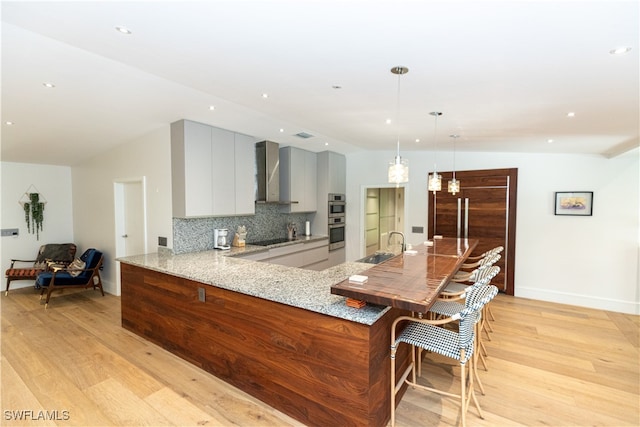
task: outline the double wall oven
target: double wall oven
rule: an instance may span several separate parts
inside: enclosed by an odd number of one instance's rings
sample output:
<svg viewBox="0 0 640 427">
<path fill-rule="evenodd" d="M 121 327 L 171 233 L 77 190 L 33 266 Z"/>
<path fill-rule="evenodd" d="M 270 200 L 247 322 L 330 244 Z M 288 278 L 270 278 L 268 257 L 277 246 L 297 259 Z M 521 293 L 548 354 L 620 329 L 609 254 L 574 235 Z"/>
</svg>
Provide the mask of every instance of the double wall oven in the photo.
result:
<svg viewBox="0 0 640 427">
<path fill-rule="evenodd" d="M 346 204 L 345 195 L 341 194 L 329 193 L 328 210 L 328 224 L 329 246 L 329 251 L 340 249 L 345 247 L 345 226 Z"/>
</svg>

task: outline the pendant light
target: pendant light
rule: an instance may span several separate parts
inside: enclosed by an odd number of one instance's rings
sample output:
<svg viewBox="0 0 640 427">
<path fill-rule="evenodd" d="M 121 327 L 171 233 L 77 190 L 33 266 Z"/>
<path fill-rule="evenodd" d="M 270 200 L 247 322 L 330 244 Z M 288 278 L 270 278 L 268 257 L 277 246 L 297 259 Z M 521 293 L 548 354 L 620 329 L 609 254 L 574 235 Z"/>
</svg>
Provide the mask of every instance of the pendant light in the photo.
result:
<svg viewBox="0 0 640 427">
<path fill-rule="evenodd" d="M 431 112 L 429 114 L 435 117 L 434 136 L 434 167 L 433 174 L 429 175 L 428 182 L 428 191 L 433 191 L 434 193 L 441 190 L 442 186 L 442 176 L 437 173 L 436 161 L 437 147 L 437 127 L 438 117 L 442 115 L 442 112 Z"/>
<path fill-rule="evenodd" d="M 399 116 L 400 92 L 400 80 L 401 76 L 409 71 L 407 67 L 397 66 L 391 69 L 391 73 L 398 75 L 398 86 L 397 93 L 396 114 L 397 136 L 397 149 L 395 159 L 389 163 L 388 174 L 388 182 L 393 183 L 399 186 L 399 184 L 408 182 L 408 163 L 406 159 L 402 159 L 400 155 L 400 128 L 398 116 Z"/>
<path fill-rule="evenodd" d="M 456 153 L 456 141 L 459 136 L 458 134 L 450 135 L 450 137 L 454 138 L 453 149 L 453 175 L 452 179 L 448 183 L 448 192 L 454 195 L 460 191 L 460 181 L 456 179 L 455 157 Z"/>
</svg>

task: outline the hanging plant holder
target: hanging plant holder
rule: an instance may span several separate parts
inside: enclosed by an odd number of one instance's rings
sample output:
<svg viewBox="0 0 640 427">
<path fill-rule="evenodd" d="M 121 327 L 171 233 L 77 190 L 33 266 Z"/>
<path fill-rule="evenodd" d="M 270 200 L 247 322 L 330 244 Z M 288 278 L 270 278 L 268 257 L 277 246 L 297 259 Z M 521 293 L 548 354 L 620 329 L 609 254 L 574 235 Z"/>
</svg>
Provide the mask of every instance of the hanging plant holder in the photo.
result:
<svg viewBox="0 0 640 427">
<path fill-rule="evenodd" d="M 44 209 L 47 202 L 45 198 L 39 193 L 35 186 L 31 185 L 23 195 L 18 202 L 23 208 L 27 225 L 27 229 L 29 233 L 36 234 L 38 241 L 39 239 L 39 232 L 43 230 L 44 213 Z"/>
</svg>

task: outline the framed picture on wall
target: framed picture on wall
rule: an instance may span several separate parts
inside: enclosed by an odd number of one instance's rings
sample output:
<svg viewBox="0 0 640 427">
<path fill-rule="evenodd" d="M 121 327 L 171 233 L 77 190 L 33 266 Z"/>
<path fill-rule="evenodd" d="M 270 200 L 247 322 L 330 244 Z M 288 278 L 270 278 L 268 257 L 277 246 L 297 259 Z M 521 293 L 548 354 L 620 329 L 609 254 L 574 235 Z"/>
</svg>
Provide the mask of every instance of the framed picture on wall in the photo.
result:
<svg viewBox="0 0 640 427">
<path fill-rule="evenodd" d="M 584 216 L 592 216 L 593 208 L 593 192 L 555 192 L 555 215 Z"/>
</svg>

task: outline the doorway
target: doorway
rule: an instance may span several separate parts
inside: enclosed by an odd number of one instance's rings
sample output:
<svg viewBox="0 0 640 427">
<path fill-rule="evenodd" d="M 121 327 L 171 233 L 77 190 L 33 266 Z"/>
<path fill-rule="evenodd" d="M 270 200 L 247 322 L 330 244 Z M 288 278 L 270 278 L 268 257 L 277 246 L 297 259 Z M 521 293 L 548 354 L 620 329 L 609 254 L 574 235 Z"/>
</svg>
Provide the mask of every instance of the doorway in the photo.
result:
<svg viewBox="0 0 640 427">
<path fill-rule="evenodd" d="M 405 196 L 404 187 L 397 187 L 377 187 L 365 188 L 364 213 L 363 223 L 364 225 L 363 247 L 364 257 L 373 254 L 377 251 L 396 251 L 395 247 L 398 243 L 395 239 L 389 242 L 388 237 L 391 231 L 400 231 L 404 232 L 404 204 Z"/>
<path fill-rule="evenodd" d="M 146 182 L 145 177 L 115 181 L 114 186 L 115 210 L 115 246 L 116 258 L 134 255 L 139 255 L 147 252 L 146 195 Z M 121 291 L 120 274 L 120 263 L 116 263 L 116 295 L 120 295 Z"/>
</svg>

